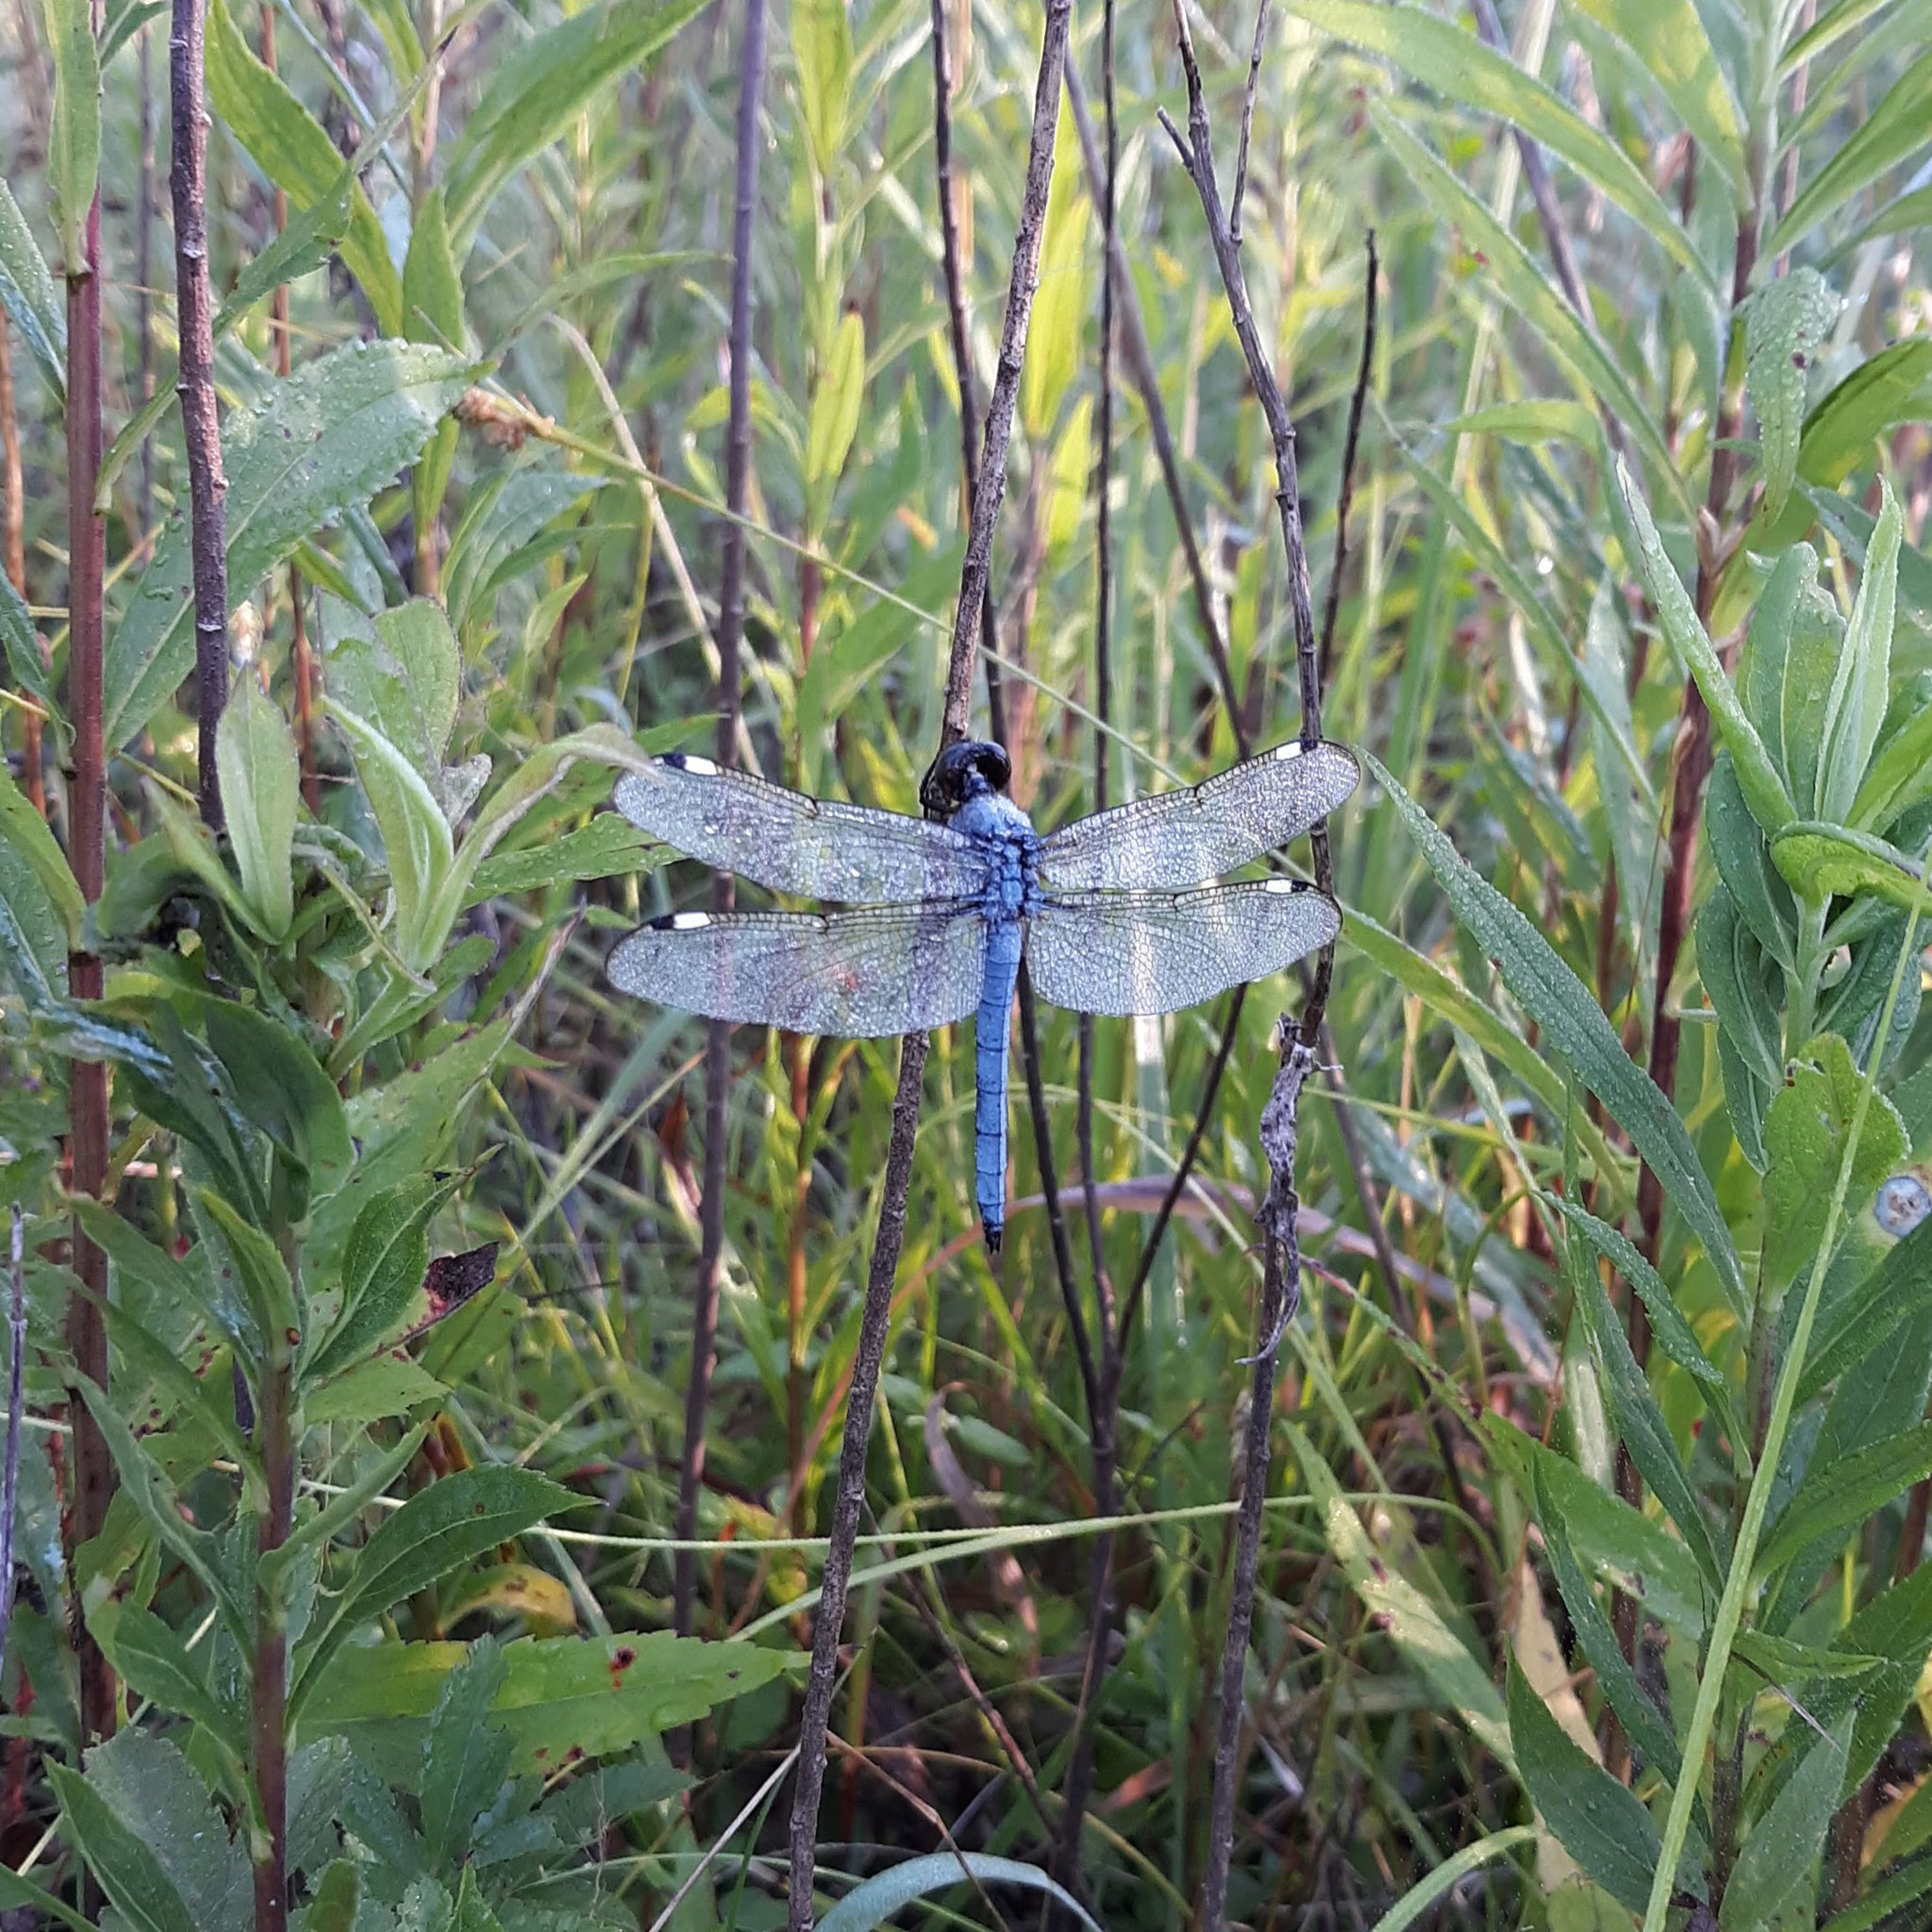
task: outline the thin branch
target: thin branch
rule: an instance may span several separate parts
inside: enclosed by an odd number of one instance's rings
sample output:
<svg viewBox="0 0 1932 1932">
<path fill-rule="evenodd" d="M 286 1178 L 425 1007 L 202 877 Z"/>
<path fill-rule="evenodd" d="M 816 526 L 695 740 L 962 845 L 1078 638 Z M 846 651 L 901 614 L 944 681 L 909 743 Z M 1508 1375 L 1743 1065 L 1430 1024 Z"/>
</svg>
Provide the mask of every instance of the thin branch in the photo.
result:
<svg viewBox="0 0 1932 1932">
<path fill-rule="evenodd" d="M 1371 380 L 1377 311 L 1378 255 L 1374 228 L 1367 233 L 1363 306 L 1364 311 L 1361 354 L 1345 432 L 1338 504 L 1335 551 L 1326 595 L 1318 652 L 1319 675 L 1324 689 L 1329 681 L 1333 641 L 1347 554 L 1347 537 L 1353 503 L 1355 474 L 1364 406 Z"/>
<path fill-rule="evenodd" d="M 951 103 L 953 88 L 944 0 L 932 0 L 932 37 L 935 75 L 935 166 L 941 235 L 941 260 L 956 375 L 960 397 L 960 422 L 965 498 L 969 507 L 978 495 L 980 427 L 976 381 L 972 361 L 959 230 L 956 196 L 962 186 L 970 192 L 970 182 L 957 182 L 953 172 Z M 1006 741 L 1005 701 L 999 664 L 999 646 L 995 600 L 987 596 L 981 602 L 981 641 L 991 738 L 1003 745 Z"/>
<path fill-rule="evenodd" d="M 825 1740 L 855 1541 L 864 1499 L 865 1456 L 890 1320 L 892 1286 L 903 1241 L 927 1042 L 924 1033 L 906 1036 L 893 1108 L 880 1211 L 852 1373 L 830 1535 L 814 1632 L 813 1652 L 799 1735 L 799 1773 L 790 1827 L 789 1932 L 810 1932 L 814 1918 L 812 1883 L 818 1810 L 824 1779 Z M 975 646 L 990 572 L 993 538 L 1006 486 L 1006 460 L 1037 281 L 1039 255 L 1054 161 L 1056 124 L 1071 19 L 1071 0 L 1047 0 L 1020 226 L 1014 248 L 998 371 L 991 400 L 951 646 L 942 741 L 958 742 L 968 730 Z"/>
<path fill-rule="evenodd" d="M 752 447 L 751 396 L 754 247 L 766 50 L 766 0 L 746 0 L 739 81 L 725 503 L 732 515 L 723 532 L 720 596 L 717 757 L 722 765 L 734 763 L 741 709 L 740 653 L 743 631 L 746 536 L 742 519 L 749 497 Z M 695 1537 L 724 1263 L 728 1103 L 731 1081 L 731 1025 L 715 1020 L 707 1030 L 705 1143 L 699 1276 L 694 1307 L 675 1534 L 686 1542 Z M 681 1548 L 674 1562 L 674 1626 L 680 1635 L 691 1633 L 696 1574 L 694 1552 Z M 732 876 L 720 871 L 711 882 L 713 909 L 728 911 L 735 896 Z"/>
<path fill-rule="evenodd" d="M 176 292 L 179 340 L 177 380 L 190 486 L 198 719 L 197 788 L 201 817 L 209 826 L 220 830 L 224 818 L 215 755 L 217 729 L 228 694 L 228 605 L 224 502 L 226 492 L 213 377 L 212 306 L 207 247 L 206 159 L 208 119 L 205 101 L 204 0 L 174 0 L 170 46 L 172 125 L 171 188 L 175 235 Z"/>
<path fill-rule="evenodd" d="M 1235 176 L 1229 206 L 1229 233 L 1238 246 L 1243 239 L 1241 224 L 1247 178 L 1254 113 L 1271 9 L 1271 0 L 1258 0 L 1246 88 L 1244 93 Z"/>
</svg>

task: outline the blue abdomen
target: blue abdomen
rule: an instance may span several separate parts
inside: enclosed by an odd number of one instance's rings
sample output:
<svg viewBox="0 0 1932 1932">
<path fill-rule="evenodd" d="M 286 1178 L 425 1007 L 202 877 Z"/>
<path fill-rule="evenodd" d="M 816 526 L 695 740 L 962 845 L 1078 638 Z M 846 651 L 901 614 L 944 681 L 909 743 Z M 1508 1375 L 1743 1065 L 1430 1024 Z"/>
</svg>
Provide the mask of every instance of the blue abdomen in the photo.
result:
<svg viewBox="0 0 1932 1932">
<path fill-rule="evenodd" d="M 986 968 L 975 1035 L 975 1194 L 989 1250 L 998 1253 L 1004 1223 L 1008 1118 L 1007 1100 L 1008 1023 L 1016 987 L 1022 949 L 1022 926 L 1017 919 L 990 920 Z"/>
</svg>

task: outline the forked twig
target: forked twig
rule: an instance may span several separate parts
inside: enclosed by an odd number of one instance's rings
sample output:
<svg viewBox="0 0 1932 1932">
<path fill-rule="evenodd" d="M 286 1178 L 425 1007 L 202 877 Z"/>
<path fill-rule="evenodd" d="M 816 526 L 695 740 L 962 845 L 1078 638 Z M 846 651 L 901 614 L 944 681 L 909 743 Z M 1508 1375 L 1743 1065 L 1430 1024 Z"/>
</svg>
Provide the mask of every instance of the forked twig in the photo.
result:
<svg viewBox="0 0 1932 1932">
<path fill-rule="evenodd" d="M 790 1932 L 808 1932 L 813 1923 L 813 1871 L 818 1811 L 824 1780 L 825 1739 L 855 1542 L 864 1496 L 865 1455 L 889 1325 L 892 1288 L 904 1235 L 927 1040 L 921 1032 L 906 1036 L 893 1108 L 877 1234 L 873 1250 L 853 1370 L 808 1679 L 799 1735 L 799 1771 L 790 1828 Z M 1006 487 L 1007 455 L 1038 276 L 1038 263 L 1055 155 L 1055 133 L 1071 18 L 1071 0 L 1047 0 L 1021 219 L 1015 243 L 998 368 L 991 400 L 953 633 L 942 735 L 944 744 L 963 740 L 968 727 L 975 647 L 991 565 L 992 542 Z"/>
</svg>

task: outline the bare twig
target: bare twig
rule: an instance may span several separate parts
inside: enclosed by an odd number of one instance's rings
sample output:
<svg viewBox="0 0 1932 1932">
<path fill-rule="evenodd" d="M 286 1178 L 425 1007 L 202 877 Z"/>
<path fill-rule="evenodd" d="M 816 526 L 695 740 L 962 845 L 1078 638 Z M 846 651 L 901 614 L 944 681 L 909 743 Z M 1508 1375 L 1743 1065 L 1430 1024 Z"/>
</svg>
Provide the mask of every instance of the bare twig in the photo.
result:
<svg viewBox="0 0 1932 1932">
<path fill-rule="evenodd" d="M 741 520 L 748 501 L 752 447 L 751 409 L 753 265 L 766 40 L 765 0 L 746 0 L 740 72 L 727 442 L 726 505 L 733 515 L 724 529 L 720 596 L 717 757 L 723 765 L 734 763 L 741 703 L 740 652 L 743 630 L 746 535 Z M 728 1098 L 731 1080 L 731 1025 L 713 1020 L 708 1031 L 705 1157 L 699 1277 L 695 1300 L 675 1533 L 684 1541 L 695 1538 L 724 1260 Z M 680 1635 L 691 1630 L 695 1584 L 695 1553 L 678 1550 L 674 1564 L 674 1624 Z M 722 871 L 713 876 L 713 909 L 729 910 L 733 900 L 733 879 Z"/>
<path fill-rule="evenodd" d="M 935 166 L 941 235 L 941 259 L 957 381 L 959 389 L 962 466 L 966 501 L 970 507 L 978 495 L 980 426 L 977 391 L 968 330 L 965 279 L 956 194 L 971 183 L 956 181 L 953 169 L 951 104 L 953 86 L 944 0 L 932 0 L 932 36 L 935 75 Z M 1003 744 L 1006 740 L 1005 704 L 1001 679 L 995 599 L 985 597 L 981 604 L 981 641 L 991 738 Z"/>
<path fill-rule="evenodd" d="M 1324 689 L 1328 681 L 1347 550 L 1347 536 L 1353 503 L 1355 471 L 1365 402 L 1371 379 L 1376 320 L 1378 260 L 1374 230 L 1367 234 L 1363 307 L 1364 312 L 1361 355 L 1345 433 L 1341 483 L 1338 496 L 1335 553 L 1326 594 L 1318 652 L 1319 675 Z"/>
<path fill-rule="evenodd" d="M 213 375 L 212 306 L 207 249 L 206 207 L 207 111 L 205 103 L 204 0 L 174 0 L 170 46 L 172 132 L 171 187 L 175 225 L 179 343 L 177 379 L 190 485 L 198 714 L 197 789 L 202 819 L 218 830 L 224 820 L 215 753 L 217 730 L 228 692 L 227 590 L 225 529 L 225 479 Z"/>
<path fill-rule="evenodd" d="M 902 1246 L 927 1042 L 924 1033 L 904 1039 L 880 1209 L 852 1374 L 843 1440 L 799 1742 L 799 1774 L 790 1825 L 790 1932 L 808 1932 L 813 1921 L 812 1883 L 817 1818 L 824 1775 L 825 1738 L 854 1546 L 863 1500 L 865 1454 L 890 1319 L 892 1285 Z M 1007 454 L 1038 275 L 1038 260 L 1055 155 L 1055 131 L 1071 16 L 1071 0 L 1047 1 L 1020 227 L 1015 243 L 997 375 L 991 396 L 952 640 L 942 737 L 947 744 L 964 739 L 969 719 L 975 643 L 990 571 L 992 541 L 1005 490 Z"/>
<path fill-rule="evenodd" d="M 1246 88 L 1244 92 L 1235 176 L 1228 211 L 1229 233 L 1237 246 L 1243 241 L 1241 223 L 1246 186 L 1254 113 L 1271 9 L 1271 0 L 1259 0 L 1257 11 Z"/>
<path fill-rule="evenodd" d="M 10 1349 L 8 1403 L 5 1428 L 4 1464 L 0 1464 L 0 1667 L 3 1671 L 13 1604 L 13 1534 L 18 1489 L 20 1442 L 24 1405 L 24 1361 L 26 1339 L 24 1279 L 24 1226 L 22 1208 L 15 1202 L 10 1212 L 8 1329 Z"/>
</svg>

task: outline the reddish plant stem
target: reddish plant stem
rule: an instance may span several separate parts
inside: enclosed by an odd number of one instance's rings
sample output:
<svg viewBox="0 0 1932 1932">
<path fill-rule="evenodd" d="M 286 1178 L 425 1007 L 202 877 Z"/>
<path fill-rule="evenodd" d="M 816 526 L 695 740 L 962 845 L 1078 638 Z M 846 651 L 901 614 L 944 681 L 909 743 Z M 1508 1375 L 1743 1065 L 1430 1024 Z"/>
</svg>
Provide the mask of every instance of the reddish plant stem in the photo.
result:
<svg viewBox="0 0 1932 1932">
<path fill-rule="evenodd" d="M 171 189 L 175 222 L 179 351 L 177 379 L 190 485 L 198 714 L 197 791 L 202 820 L 218 830 L 224 822 L 215 752 L 217 731 L 228 692 L 227 617 L 228 596 L 225 530 L 225 479 L 213 375 L 212 303 L 207 254 L 206 202 L 207 110 L 205 101 L 204 0 L 174 0 L 170 46 L 172 136 Z"/>
<path fill-rule="evenodd" d="M 104 739 L 104 621 L 105 521 L 93 508 L 104 439 L 101 396 L 100 203 L 97 192 L 85 222 L 82 261 L 68 264 L 66 296 L 68 337 L 66 391 L 69 543 L 69 710 L 75 735 L 69 860 L 86 901 L 97 902 L 104 883 L 107 784 Z M 76 1371 L 105 1391 L 108 1382 L 106 1257 L 75 1218 L 71 1257 L 83 1291 L 70 1300 L 65 1339 Z M 70 1074 L 70 1161 L 75 1193 L 100 1198 L 106 1184 L 109 1118 L 108 1068 L 103 1064 L 76 1060 Z M 114 1487 L 113 1464 L 100 1428 L 76 1391 L 68 1404 L 74 1453 L 70 1542 L 75 1550 L 102 1532 Z M 72 1601 L 72 1642 L 78 1662 L 81 1735 L 89 1743 L 112 1735 L 116 1724 L 115 1678 L 84 1619 L 77 1591 Z M 75 1000 L 100 999 L 105 979 L 99 956 L 80 951 L 69 957 L 69 991 Z"/>
<path fill-rule="evenodd" d="M 751 398 L 754 244 L 766 43 L 765 0 L 747 0 L 740 67 L 726 471 L 727 521 L 723 534 L 720 603 L 717 756 L 721 764 L 735 764 L 740 709 L 740 656 L 744 616 L 745 508 L 748 501 L 752 449 Z M 699 1279 L 694 1308 L 675 1533 L 684 1541 L 694 1538 L 705 1461 L 706 1434 L 724 1260 L 731 1026 L 714 1020 L 708 1031 L 706 1124 Z M 696 1553 L 681 1548 L 674 1564 L 674 1624 L 681 1635 L 692 1628 Z M 713 879 L 712 908 L 728 911 L 733 902 L 733 881 L 721 872 Z"/>
</svg>

